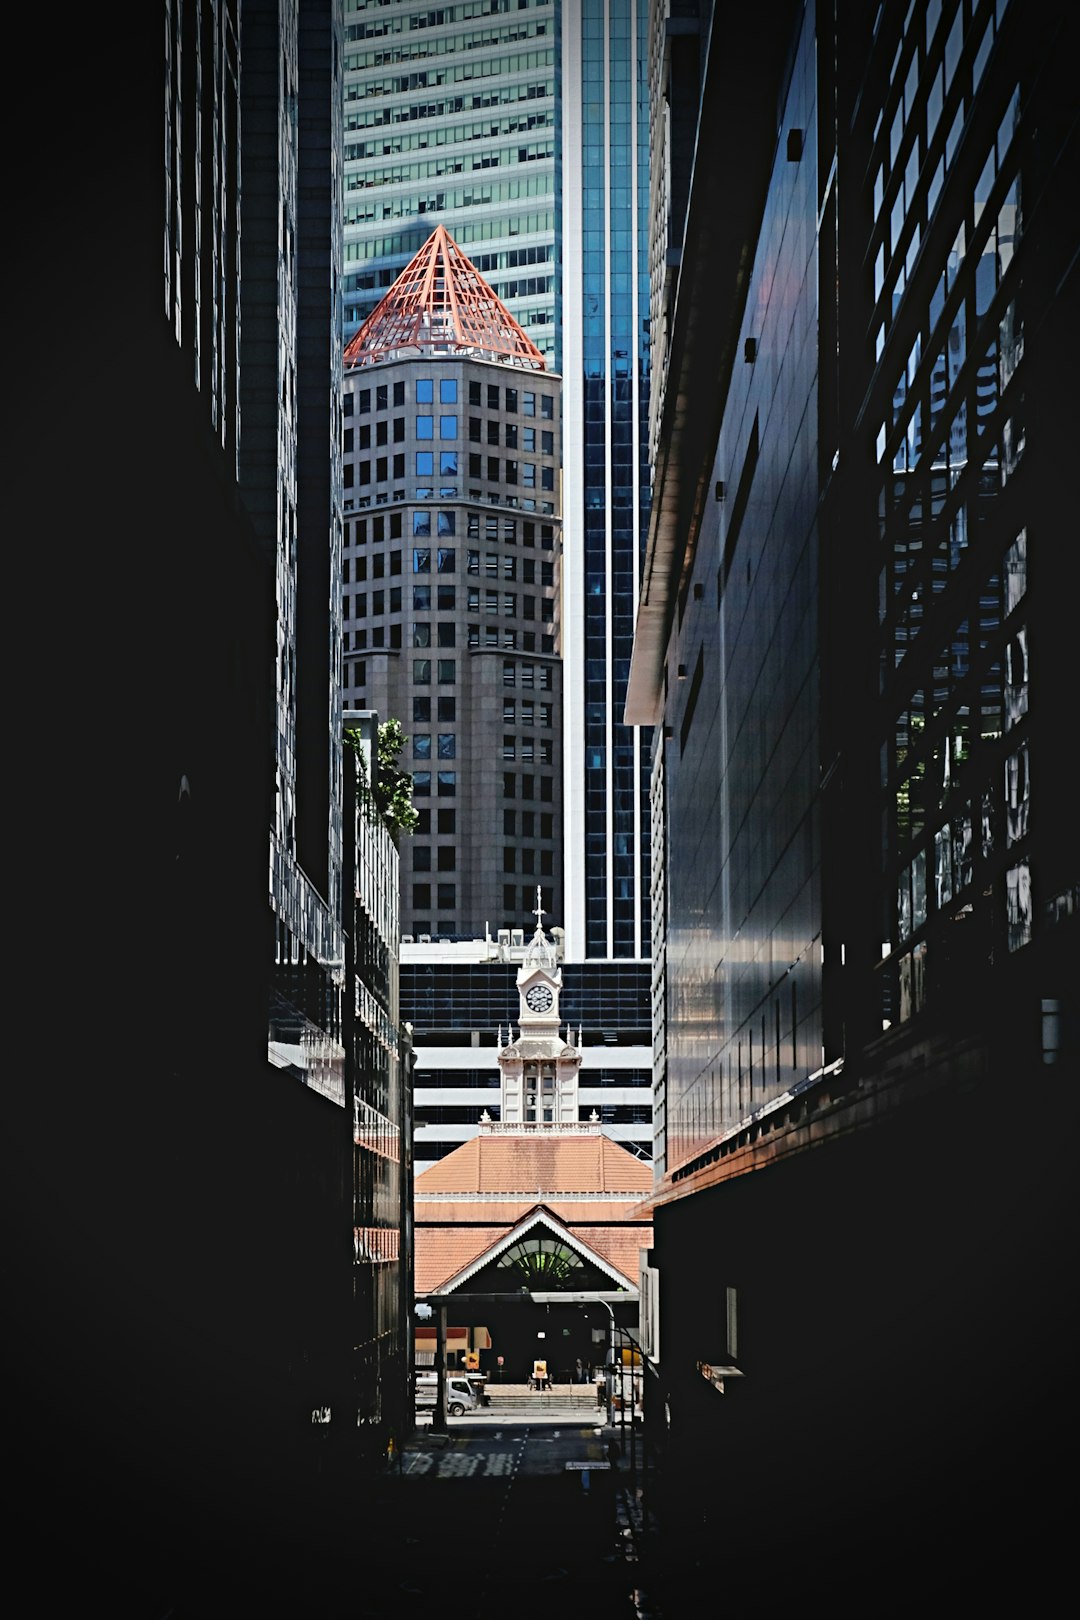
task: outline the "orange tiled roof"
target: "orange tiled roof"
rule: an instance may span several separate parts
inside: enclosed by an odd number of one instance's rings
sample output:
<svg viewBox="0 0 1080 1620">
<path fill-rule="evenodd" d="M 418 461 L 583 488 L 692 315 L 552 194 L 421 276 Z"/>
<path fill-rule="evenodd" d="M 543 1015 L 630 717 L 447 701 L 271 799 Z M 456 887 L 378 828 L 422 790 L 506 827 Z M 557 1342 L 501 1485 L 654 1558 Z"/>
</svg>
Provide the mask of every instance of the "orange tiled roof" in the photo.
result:
<svg viewBox="0 0 1080 1620">
<path fill-rule="evenodd" d="M 500 1227 L 459 1227 L 417 1226 L 415 1232 L 415 1290 L 418 1295 L 437 1292 L 468 1266 L 482 1260 L 485 1254 L 505 1239 L 518 1223 L 509 1221 Z M 610 1226 L 579 1228 L 567 1226 L 567 1235 L 606 1261 L 633 1287 L 637 1288 L 639 1277 L 639 1249 L 651 1247 L 652 1228 L 647 1226 Z"/>
<path fill-rule="evenodd" d="M 416 1177 L 415 1188 L 417 1199 L 444 1192 L 515 1193 L 534 1199 L 552 1194 L 561 1199 L 588 1192 L 625 1192 L 629 1199 L 641 1200 L 653 1188 L 653 1168 L 601 1133 L 562 1134 L 538 1131 L 517 1135 L 480 1133 Z"/>
</svg>

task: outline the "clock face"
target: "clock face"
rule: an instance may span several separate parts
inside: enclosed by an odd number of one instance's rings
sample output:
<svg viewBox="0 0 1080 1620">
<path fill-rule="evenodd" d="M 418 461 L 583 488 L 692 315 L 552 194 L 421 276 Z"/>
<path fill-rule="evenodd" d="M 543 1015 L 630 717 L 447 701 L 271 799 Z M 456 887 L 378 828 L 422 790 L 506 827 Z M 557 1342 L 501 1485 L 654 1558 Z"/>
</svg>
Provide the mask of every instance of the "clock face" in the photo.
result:
<svg viewBox="0 0 1080 1620">
<path fill-rule="evenodd" d="M 551 990 L 546 985 L 538 984 L 531 987 L 526 994 L 525 1001 L 531 1011 L 540 1013 L 548 1011 L 553 1003 L 553 996 Z"/>
</svg>

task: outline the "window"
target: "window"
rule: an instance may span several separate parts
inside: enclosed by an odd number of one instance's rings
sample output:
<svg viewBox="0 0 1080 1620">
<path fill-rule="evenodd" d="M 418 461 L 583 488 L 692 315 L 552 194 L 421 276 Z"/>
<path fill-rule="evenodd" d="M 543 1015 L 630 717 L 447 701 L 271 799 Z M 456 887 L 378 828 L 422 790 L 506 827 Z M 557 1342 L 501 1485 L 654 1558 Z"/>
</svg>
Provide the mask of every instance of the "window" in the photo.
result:
<svg viewBox="0 0 1080 1620">
<path fill-rule="evenodd" d="M 518 429 L 517 425 L 509 422 L 505 424 L 505 447 L 514 449 L 518 448 Z"/>
<path fill-rule="evenodd" d="M 502 601 L 502 611 L 505 617 L 516 617 L 517 609 L 517 596 L 513 593 L 504 593 Z"/>
<path fill-rule="evenodd" d="M 536 430 L 531 427 L 524 427 L 522 434 L 522 447 L 527 453 L 534 454 L 536 450 Z"/>
<path fill-rule="evenodd" d="M 541 452 L 545 455 L 554 455 L 554 441 L 553 432 L 549 431 L 543 431 L 541 435 Z"/>
<path fill-rule="evenodd" d="M 344 396 L 343 410 L 345 416 L 352 416 L 354 413 L 354 397 L 351 392 L 347 392 Z"/>
<path fill-rule="evenodd" d="M 551 728 L 553 723 L 553 705 L 550 703 L 540 703 L 540 717 L 539 722 L 542 727 Z"/>
<path fill-rule="evenodd" d="M 437 640 L 439 648 L 453 648 L 456 644 L 456 625 L 452 622 L 440 622 L 437 627 Z"/>
<path fill-rule="evenodd" d="M 474 454 L 470 453 L 468 460 L 468 476 L 471 478 L 481 478 L 483 475 L 483 458 L 478 454 Z"/>
<path fill-rule="evenodd" d="M 413 758 L 431 760 L 431 734 L 418 734 L 413 736 Z"/>
<path fill-rule="evenodd" d="M 431 535 L 431 516 L 429 511 L 413 511 L 412 533 L 416 537 Z"/>
<path fill-rule="evenodd" d="M 385 592 L 380 589 L 371 593 L 372 612 L 376 615 L 382 615 L 385 611 Z"/>
<path fill-rule="evenodd" d="M 405 402 L 405 386 L 404 381 L 396 381 L 393 386 L 393 391 L 392 398 L 394 406 L 402 406 Z"/>
<path fill-rule="evenodd" d="M 456 569 L 456 548 L 450 547 L 438 547 L 437 552 L 437 572 L 442 573 L 454 573 Z M 452 528 L 448 531 L 442 530 L 441 521 L 444 516 L 454 519 L 452 513 L 444 514 L 440 512 L 440 533 L 452 532 Z"/>
<path fill-rule="evenodd" d="M 418 477 L 428 477 L 434 475 L 434 453 L 429 451 L 416 451 L 415 456 L 415 472 Z"/>
<path fill-rule="evenodd" d="M 550 491 L 554 491 L 554 468 L 549 466 L 541 466 L 541 489 Z"/>
<path fill-rule="evenodd" d="M 454 684 L 456 680 L 456 660 L 438 660 L 438 683 L 443 684 Z"/>
<path fill-rule="evenodd" d="M 417 911 L 430 909 L 431 901 L 431 885 L 427 883 L 414 883 L 412 891 L 413 899 L 413 910 Z"/>
<path fill-rule="evenodd" d="M 553 802 L 553 779 L 550 777 L 540 777 L 540 795 L 541 801 L 548 802 Z"/>
<path fill-rule="evenodd" d="M 456 884 L 439 882 L 437 886 L 437 902 L 439 910 L 452 910 L 456 908 Z"/>
<path fill-rule="evenodd" d="M 534 704 L 530 701 L 523 701 L 521 705 L 521 721 L 523 725 L 532 725 L 534 721 Z"/>
<path fill-rule="evenodd" d="M 443 845 L 438 848 L 437 869 L 441 872 L 451 872 L 456 870 L 456 848 L 452 845 Z"/>
<path fill-rule="evenodd" d="M 505 482 L 508 484 L 518 484 L 518 462 L 508 460 L 505 464 Z"/>
<path fill-rule="evenodd" d="M 485 609 L 486 613 L 493 615 L 498 613 L 498 607 L 499 601 L 498 592 L 494 590 L 488 590 L 485 594 Z"/>
<path fill-rule="evenodd" d="M 497 577 L 499 573 L 499 558 L 497 553 L 488 552 L 485 556 L 485 572 L 490 577 Z"/>
<path fill-rule="evenodd" d="M 487 443 L 492 446 L 499 446 L 499 424 L 497 419 L 490 419 L 487 424 Z"/>
<path fill-rule="evenodd" d="M 481 385 L 478 381 L 470 380 L 469 385 L 469 404 L 477 406 L 481 405 Z"/>
<path fill-rule="evenodd" d="M 503 814 L 503 832 L 506 837 L 515 837 L 515 824 L 516 814 L 514 810 L 510 809 L 504 809 Z"/>
<path fill-rule="evenodd" d="M 458 386 L 456 378 L 441 378 L 439 392 L 440 403 L 447 404 L 456 404 L 458 399 Z"/>
<path fill-rule="evenodd" d="M 518 408 L 518 393 L 517 389 L 508 387 L 505 392 L 506 408 L 508 412 L 516 412 Z"/>
<path fill-rule="evenodd" d="M 456 721 L 456 698 L 452 696 L 446 696 L 440 695 L 437 700 L 437 718 L 440 723 L 452 723 Z"/>
<path fill-rule="evenodd" d="M 429 796 L 431 789 L 431 773 L 427 770 L 413 772 L 413 795 L 420 795 Z"/>
<path fill-rule="evenodd" d="M 432 379 L 416 379 L 416 403 L 432 403 L 434 398 Z"/>
<path fill-rule="evenodd" d="M 388 426 L 386 421 L 380 421 L 376 423 L 376 447 L 385 446 L 388 442 Z"/>
<path fill-rule="evenodd" d="M 514 873 L 516 870 L 516 850 L 511 846 L 505 846 L 503 852 L 503 871 L 506 873 Z"/>
<path fill-rule="evenodd" d="M 489 457 L 487 461 L 487 479 L 491 482 L 498 482 L 500 478 L 500 463 L 498 457 Z"/>
<path fill-rule="evenodd" d="M 413 679 L 416 684 L 429 684 L 431 680 L 431 659 L 415 659 L 413 663 Z"/>
<path fill-rule="evenodd" d="M 358 404 L 358 411 L 360 414 L 369 413 L 371 408 L 371 390 L 369 388 L 360 390 L 357 396 Z"/>
<path fill-rule="evenodd" d="M 458 456 L 456 451 L 448 451 L 442 450 L 440 454 L 440 476 L 456 476 L 458 471 Z"/>
<path fill-rule="evenodd" d="M 541 583 L 546 586 L 551 586 L 554 584 L 553 571 L 554 563 L 547 561 L 541 561 Z"/>
<path fill-rule="evenodd" d="M 456 792 L 456 771 L 451 769 L 439 769 L 437 773 L 439 796 L 454 796 Z"/>
<path fill-rule="evenodd" d="M 503 759 L 511 762 L 516 759 L 516 744 L 514 735 L 510 734 L 504 734 L 503 740 L 502 753 Z"/>
<path fill-rule="evenodd" d="M 413 623 L 412 642 L 413 647 L 431 647 L 431 626 L 429 622 L 418 622 Z"/>
<path fill-rule="evenodd" d="M 446 835 L 454 835 L 456 831 L 456 810 L 452 808 L 439 808 L 437 812 L 438 824 L 438 833 Z"/>
<path fill-rule="evenodd" d="M 516 777 L 514 772 L 503 772 L 503 797 L 514 798 L 516 795 Z"/>
<path fill-rule="evenodd" d="M 430 572 L 431 566 L 431 549 L 427 547 L 413 547 L 413 573 Z"/>
<path fill-rule="evenodd" d="M 440 416 L 440 431 L 439 435 L 441 440 L 455 440 L 458 436 L 458 418 L 456 414 L 446 414 Z"/>
<path fill-rule="evenodd" d="M 431 697 L 414 697 L 412 701 L 412 715 L 413 723 L 429 723 L 431 716 Z"/>
<path fill-rule="evenodd" d="M 392 613 L 400 613 L 402 608 L 402 593 L 400 585 L 389 588 L 389 611 Z"/>
<path fill-rule="evenodd" d="M 481 423 L 481 419 L 476 417 L 469 417 L 469 442 L 478 443 L 482 442 Z"/>
<path fill-rule="evenodd" d="M 389 571 L 391 576 L 401 575 L 401 550 L 391 551 L 389 555 L 390 566 Z"/>
<path fill-rule="evenodd" d="M 536 413 L 536 397 L 534 392 L 530 391 L 524 391 L 522 397 L 522 411 L 525 416 L 533 417 Z"/>
<path fill-rule="evenodd" d="M 504 885 L 504 899 L 503 903 L 505 912 L 509 916 L 514 914 L 517 910 L 517 893 L 515 885 Z"/>
<path fill-rule="evenodd" d="M 388 388 L 386 384 L 376 386 L 376 409 L 381 410 L 387 409 L 388 403 Z"/>
<path fill-rule="evenodd" d="M 413 870 L 419 872 L 429 872 L 431 868 L 431 847 L 425 845 L 417 846 L 413 845 Z"/>
<path fill-rule="evenodd" d="M 536 469 L 535 464 L 527 462 L 522 464 L 522 481 L 525 487 L 530 488 L 535 488 L 536 480 Z"/>
<path fill-rule="evenodd" d="M 456 757 L 456 733 L 440 733 L 438 737 L 438 758 L 443 759 L 452 759 Z"/>
<path fill-rule="evenodd" d="M 431 605 L 431 587 L 427 585 L 414 585 L 412 603 L 414 612 L 419 611 L 423 612 L 430 611 Z"/>
<path fill-rule="evenodd" d="M 402 452 L 401 454 L 396 454 L 393 458 L 393 478 L 396 480 L 405 478 L 405 457 Z M 399 498 L 396 494 L 394 498 Z"/>
<path fill-rule="evenodd" d="M 503 667 L 503 683 L 504 687 L 514 687 L 516 683 L 516 664 L 513 662 L 504 662 Z"/>
<path fill-rule="evenodd" d="M 554 619 L 554 602 L 549 598 L 545 598 L 541 600 L 541 621 L 547 623 L 552 623 Z"/>
<path fill-rule="evenodd" d="M 516 570 L 517 560 L 515 556 L 511 554 L 504 554 L 503 559 L 503 577 L 510 580 L 516 579 Z"/>
<path fill-rule="evenodd" d="M 498 385 L 492 384 L 487 384 L 487 409 L 497 411 L 500 409 L 500 398 Z"/>
<path fill-rule="evenodd" d="M 479 555 L 478 551 L 469 549 L 467 553 L 467 572 L 471 575 L 479 575 Z"/>
<path fill-rule="evenodd" d="M 437 607 L 439 611 L 454 611 L 456 604 L 456 594 L 454 585 L 439 584 L 437 588 Z"/>
<path fill-rule="evenodd" d="M 546 394 L 541 394 L 541 417 L 548 420 L 553 420 L 553 410 L 554 400 L 552 395 Z"/>
<path fill-rule="evenodd" d="M 434 438 L 434 417 L 430 415 L 417 415 L 415 419 L 415 436 L 417 440 L 428 440 Z"/>
<path fill-rule="evenodd" d="M 479 648 L 480 644 L 480 627 L 478 623 L 470 622 L 467 625 L 467 646 L 471 649 Z"/>
</svg>

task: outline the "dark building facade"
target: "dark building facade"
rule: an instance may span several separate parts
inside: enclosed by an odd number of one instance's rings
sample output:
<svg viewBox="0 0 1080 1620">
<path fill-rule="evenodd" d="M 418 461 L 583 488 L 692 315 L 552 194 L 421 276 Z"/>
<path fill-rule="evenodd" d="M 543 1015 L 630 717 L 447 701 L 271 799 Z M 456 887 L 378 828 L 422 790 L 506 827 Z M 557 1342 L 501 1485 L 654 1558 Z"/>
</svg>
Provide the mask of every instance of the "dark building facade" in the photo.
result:
<svg viewBox="0 0 1080 1620">
<path fill-rule="evenodd" d="M 356 1369 L 355 1123 L 347 1069 L 352 996 L 345 965 L 354 922 L 344 875 L 357 861 L 343 768 L 340 645 L 341 482 L 340 465 L 340 5 L 203 2 L 101 17 L 78 68 L 108 90 L 81 143 L 87 167 L 72 179 L 63 224 L 97 246 L 80 284 L 94 323 L 94 362 L 79 387 L 83 423 L 64 456 L 70 489 L 84 491 L 107 547 L 95 556 L 52 497 L 43 449 L 57 429 L 56 372 L 24 350 L 22 492 L 50 569 L 70 557 L 69 582 L 51 634 L 93 645 L 92 700 L 62 750 L 69 785 L 25 832 L 37 868 L 58 874 L 25 909 L 26 923 L 80 913 L 94 922 L 73 952 L 49 1087 L 24 1089 L 23 1163 L 9 1185 L 20 1230 L 17 1455 L 24 1494 L 16 1525 L 47 1608 L 93 1593 L 115 1613 L 233 1613 L 278 1596 L 302 1613 L 328 1578 L 365 1400 Z M 24 313 L 41 331 L 63 303 L 61 232 L 27 197 Z M 43 735 L 73 698 L 52 653 L 42 665 L 34 727 Z M 25 598 L 44 601 L 45 578 Z"/>
<path fill-rule="evenodd" d="M 627 717 L 654 724 L 654 904 L 667 920 L 654 986 L 659 1141 L 648 1310 L 656 1384 L 652 1429 L 677 1481 L 707 1442 L 719 1461 L 707 1502 L 673 1486 L 670 1523 L 685 1530 L 687 1565 L 714 1544 L 732 1597 L 757 1589 L 756 1565 L 767 1553 L 773 1593 L 819 1590 L 848 1607 L 873 1579 L 907 1602 L 931 1569 L 952 1598 L 1027 1591 L 1034 1560 L 1064 1532 L 1055 1488 L 1041 1473 L 1042 1435 L 1074 1433 L 1075 1290 L 1065 1284 L 1060 1244 L 1076 1235 L 1065 1143 L 1076 1112 L 1077 859 L 1061 741 L 1073 678 L 1067 631 L 1068 422 L 1076 420 L 1059 354 L 1075 328 L 1074 100 L 1063 66 L 1076 33 L 1060 5 L 915 4 L 715 10 L 701 38 L 702 92 L 655 441 L 654 502 Z M 993 1349 L 1016 1341 L 1034 1375 L 1004 1365 Z M 707 1244 L 713 1268 L 703 1293 L 699 1256 Z"/>
</svg>

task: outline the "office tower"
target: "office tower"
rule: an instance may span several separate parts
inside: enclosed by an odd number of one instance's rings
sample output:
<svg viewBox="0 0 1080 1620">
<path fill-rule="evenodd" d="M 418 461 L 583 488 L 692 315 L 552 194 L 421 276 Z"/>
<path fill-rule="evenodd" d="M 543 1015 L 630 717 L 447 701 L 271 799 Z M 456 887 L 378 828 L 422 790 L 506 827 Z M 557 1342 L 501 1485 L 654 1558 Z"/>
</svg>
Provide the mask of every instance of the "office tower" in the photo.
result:
<svg viewBox="0 0 1080 1620">
<path fill-rule="evenodd" d="M 350 338 L 439 222 L 444 224 L 547 360 L 556 367 L 556 103 L 558 0 L 508 0 L 434 8 L 422 0 L 377 7 L 353 2 L 346 6 L 345 97 L 345 327 Z"/>
<path fill-rule="evenodd" d="M 329 1565 L 294 1556 L 298 1540 L 340 1529 L 341 1461 L 352 1462 L 362 1401 L 354 1379 L 353 1106 L 343 1087 L 353 986 L 346 984 L 343 870 L 351 857 L 343 799 L 338 593 L 340 572 L 340 11 L 336 4 L 205 3 L 104 14 L 79 51 L 79 74 L 55 79 L 74 105 L 84 71 L 110 88 L 79 141 L 88 168 L 71 177 L 62 225 L 98 245 L 80 283 L 94 314 L 93 363 L 43 364 L 39 338 L 56 320 L 67 241 L 42 212 L 21 297 L 38 349 L 19 391 L 28 437 L 21 463 L 42 558 L 66 571 L 71 592 L 27 591 L 26 602 L 54 599 L 52 638 L 87 649 L 85 698 L 42 682 L 36 760 L 49 764 L 24 852 L 40 886 L 31 914 L 74 942 L 46 1018 L 31 1017 L 50 1078 L 22 1088 L 18 1222 L 21 1227 L 16 1452 L 22 1502 L 12 1522 L 46 1607 L 65 1608 L 97 1590 L 114 1613 L 237 1612 L 281 1594 L 300 1613 L 320 1604 Z M 88 525 L 72 525 L 40 452 L 64 437 L 65 488 L 86 496 Z M 77 398 L 81 428 L 68 434 L 61 412 Z"/>
<path fill-rule="evenodd" d="M 562 889 L 560 806 L 562 724 L 560 637 L 561 488 L 559 475 L 560 381 L 441 224 L 348 345 L 345 353 L 346 679 L 348 696 L 402 722 L 409 742 L 401 766 L 411 772 L 419 825 L 401 844 L 402 920 L 406 936 L 482 936 L 493 918 L 531 909 L 539 882 L 544 910 L 559 919 Z"/>
<path fill-rule="evenodd" d="M 1043 1433 L 1074 1434 L 1075 1295 L 1054 1258 L 1076 1239 L 1067 1143 L 1075 1129 L 1077 894 L 1064 731 L 1073 675 L 1067 574 L 1071 403 L 1059 355 L 1074 328 L 1077 229 L 1068 183 L 1075 168 L 1074 30 L 1066 7 L 917 0 L 904 6 L 717 8 L 709 37 L 655 441 L 654 503 L 627 718 L 655 724 L 657 860 L 667 912 L 666 970 L 655 990 L 655 1039 L 666 1060 L 666 1137 L 649 1274 L 654 1363 L 670 1398 L 668 1522 L 706 1561 L 702 1587 L 681 1591 L 688 1611 L 720 1575 L 735 1606 L 755 1592 L 765 1557 L 777 1603 L 810 1592 L 845 1610 L 882 1578 L 904 1608 L 929 1576 L 971 1604 L 1052 1601 L 1068 1531 L 1056 1487 L 1041 1468 Z M 1010 1377 L 986 1360 L 1007 1302 L 1036 1378 Z M 706 1444 L 722 1457 L 707 1502 L 679 1485 Z M 829 1503 L 828 1559 L 815 1513 L 775 1534 L 777 1503 Z"/>
<path fill-rule="evenodd" d="M 564 380 L 564 661 L 579 702 L 567 711 L 564 813 L 567 868 L 567 951 L 570 959 L 649 957 L 649 733 L 624 724 L 623 713 L 650 496 L 648 461 L 649 367 L 647 4 L 642 0 L 563 0 L 560 93 L 560 130 L 562 162 L 560 353 Z"/>
<path fill-rule="evenodd" d="M 502 927 L 477 940 L 404 941 L 401 948 L 401 1015 L 410 1024 L 415 1051 L 415 1165 L 418 1175 L 479 1133 L 483 1116 L 501 1119 L 497 1060 L 499 1035 L 516 1017 L 515 971 L 525 959 L 531 936 L 527 926 Z M 556 926 L 551 931 L 562 978 L 561 1005 L 564 1022 L 573 1030 L 581 1051 L 577 1120 L 597 1123 L 605 1135 L 647 1163 L 652 1159 L 652 1111 L 649 1012 L 649 965 L 635 961 L 571 963 L 565 959 L 562 929 Z"/>
</svg>

